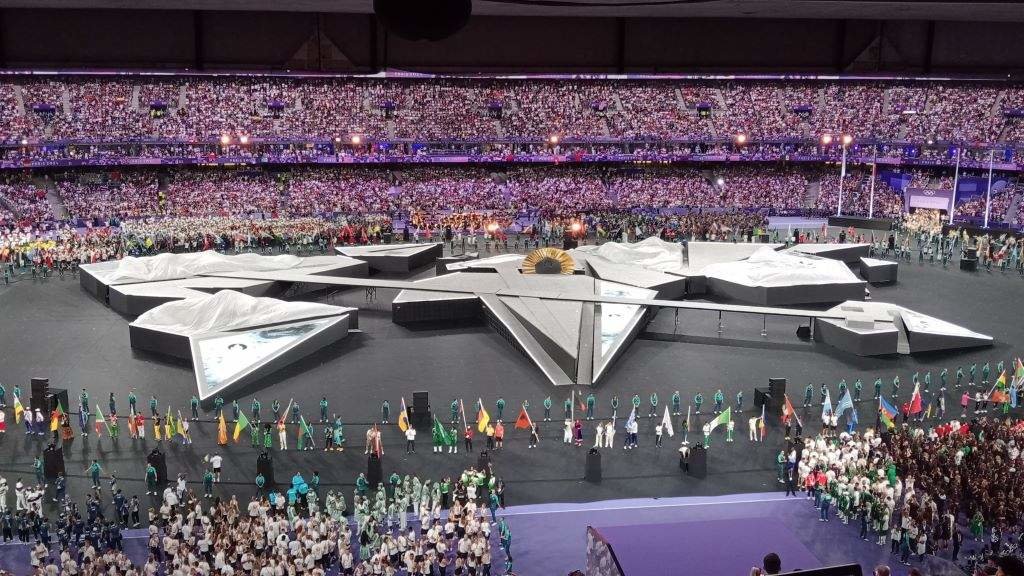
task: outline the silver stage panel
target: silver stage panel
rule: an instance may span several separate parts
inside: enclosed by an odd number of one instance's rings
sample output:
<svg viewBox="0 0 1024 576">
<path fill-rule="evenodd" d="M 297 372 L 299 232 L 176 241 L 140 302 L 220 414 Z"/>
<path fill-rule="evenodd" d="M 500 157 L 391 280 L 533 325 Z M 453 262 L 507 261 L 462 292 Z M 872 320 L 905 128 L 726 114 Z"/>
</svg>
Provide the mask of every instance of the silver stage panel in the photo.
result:
<svg viewBox="0 0 1024 576">
<path fill-rule="evenodd" d="M 785 250 L 789 252 L 797 252 L 805 254 L 809 254 L 831 259 L 843 261 L 848 264 L 858 264 L 860 258 L 869 256 L 870 244 L 829 244 L 799 244 Z"/>
<path fill-rule="evenodd" d="M 871 327 L 850 325 L 845 321 L 820 319 L 815 321 L 815 340 L 854 354 L 860 356 L 876 356 L 898 354 L 899 330 L 891 323 L 871 323 Z"/>
<path fill-rule="evenodd" d="M 872 284 L 893 283 L 897 281 L 898 273 L 898 262 L 863 257 L 859 259 L 860 267 L 860 275 L 866 281 Z"/>
<path fill-rule="evenodd" d="M 856 281 L 845 283 L 798 284 L 787 286 L 749 286 L 716 278 L 707 278 L 708 291 L 717 296 L 740 302 L 763 306 L 783 306 L 827 303 L 864 298 L 865 281 Z"/>
<path fill-rule="evenodd" d="M 941 350 L 952 350 L 993 345 L 991 337 L 897 305 L 881 302 L 857 302 L 849 301 L 835 307 L 828 312 L 838 315 L 844 315 L 845 319 L 815 319 L 816 339 L 850 352 L 861 355 L 908 354 Z"/>
<path fill-rule="evenodd" d="M 635 336 L 643 323 L 648 306 L 638 303 L 594 302 L 572 296 L 630 298 L 643 302 L 655 298 L 656 291 L 616 283 L 581 275 L 522 275 L 515 264 L 507 262 L 498 266 L 495 273 L 461 271 L 411 283 L 417 289 L 406 289 L 399 293 L 392 305 L 393 321 L 399 324 L 452 321 L 484 316 L 511 344 L 534 362 L 554 385 L 593 384 Z M 466 290 L 462 292 L 433 291 L 429 288 Z"/>
<path fill-rule="evenodd" d="M 171 301 L 200 296 L 222 290 L 234 290 L 254 296 L 273 296 L 280 292 L 273 281 L 266 281 L 231 278 L 204 277 L 168 281 L 113 285 L 109 289 L 109 304 L 112 309 L 124 315 L 137 316 L 161 304 Z"/>
<path fill-rule="evenodd" d="M 371 269 L 384 272 L 408 272 L 432 263 L 443 254 L 443 245 L 438 243 L 377 245 L 357 246 L 344 246 L 334 248 L 339 254 L 367 262 Z"/>
<path fill-rule="evenodd" d="M 205 400 L 222 393 L 229 388 L 236 388 L 269 375 L 320 349 L 346 337 L 349 330 L 349 315 L 336 316 L 248 330 L 222 333 L 212 333 L 189 337 L 190 345 L 199 398 Z"/>
</svg>

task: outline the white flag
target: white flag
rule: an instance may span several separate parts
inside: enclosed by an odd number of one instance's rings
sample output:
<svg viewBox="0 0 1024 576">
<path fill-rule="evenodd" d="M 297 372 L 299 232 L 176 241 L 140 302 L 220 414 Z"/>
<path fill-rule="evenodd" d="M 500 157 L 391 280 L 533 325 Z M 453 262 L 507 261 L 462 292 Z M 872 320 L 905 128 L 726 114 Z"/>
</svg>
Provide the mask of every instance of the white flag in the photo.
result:
<svg viewBox="0 0 1024 576">
<path fill-rule="evenodd" d="M 670 416 L 668 404 L 667 406 L 666 404 L 662 424 L 664 433 L 670 437 L 674 436 L 674 431 L 672 421 Z"/>
</svg>

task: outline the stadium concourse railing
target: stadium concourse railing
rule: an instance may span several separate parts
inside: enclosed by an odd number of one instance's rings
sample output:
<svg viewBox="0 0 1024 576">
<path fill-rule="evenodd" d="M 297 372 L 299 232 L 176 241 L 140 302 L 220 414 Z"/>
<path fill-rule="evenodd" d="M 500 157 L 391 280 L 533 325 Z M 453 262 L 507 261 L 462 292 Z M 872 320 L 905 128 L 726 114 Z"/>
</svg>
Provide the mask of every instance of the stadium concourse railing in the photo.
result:
<svg viewBox="0 0 1024 576">
<path fill-rule="evenodd" d="M 168 145 L 145 144 L 156 149 L 121 153 L 104 152 L 109 143 L 88 144 L 79 142 L 72 144 L 51 144 L 35 146 L 0 145 L 0 169 L 53 168 L 129 166 L 349 165 L 424 164 L 503 164 L 632 163 L 751 163 L 784 162 L 809 164 L 839 162 L 839 155 L 832 153 L 813 154 L 787 151 L 713 152 L 572 152 L 568 153 L 546 152 L 469 152 L 454 150 L 431 152 L 400 152 L 385 147 L 363 153 L 354 153 L 350 150 L 304 150 L 236 152 L 219 152 L 214 149 L 185 154 L 164 154 L 158 149 Z M 865 145 L 847 156 L 847 165 L 876 165 L 894 167 L 952 168 L 957 164 L 952 157 L 916 157 L 888 152 L 881 154 Z M 1024 172 L 1024 161 L 1018 163 L 1014 157 L 990 163 L 993 170 L 1005 172 Z M 960 169 L 989 169 L 989 160 L 961 158 Z M 312 147 L 316 145 L 294 143 L 273 146 Z M 80 153 L 72 153 L 78 147 L 91 149 Z"/>
</svg>

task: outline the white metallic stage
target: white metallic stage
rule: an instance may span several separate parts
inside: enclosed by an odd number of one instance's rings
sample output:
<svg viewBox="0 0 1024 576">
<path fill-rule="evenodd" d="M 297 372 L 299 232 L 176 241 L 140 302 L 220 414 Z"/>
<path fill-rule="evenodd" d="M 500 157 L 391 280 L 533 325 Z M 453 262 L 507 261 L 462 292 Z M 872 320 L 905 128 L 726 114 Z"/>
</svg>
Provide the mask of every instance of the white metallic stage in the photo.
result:
<svg viewBox="0 0 1024 576">
<path fill-rule="evenodd" d="M 316 289 L 335 287 L 399 290 L 392 303 L 392 319 L 396 324 L 452 323 L 471 318 L 484 318 L 555 385 L 591 385 L 598 381 L 660 308 L 697 310 L 719 315 L 742 314 L 807 318 L 814 340 L 862 356 L 899 354 L 990 345 L 993 338 L 902 307 L 879 302 L 862 302 L 865 282 L 855 276 L 844 261 L 860 253 L 861 245 L 780 250 L 778 246 L 759 244 L 692 243 L 686 247 L 652 238 L 638 244 L 587 246 L 564 253 L 550 248 L 537 251 L 557 254 L 556 273 L 523 273 L 537 270 L 537 260 L 524 264 L 524 256 L 510 254 L 437 263 L 443 274 L 417 281 L 366 278 L 367 269 L 415 269 L 435 261 L 441 245 L 399 245 L 393 250 L 360 250 L 354 256 L 286 257 L 199 255 L 170 255 L 83 266 L 81 286 L 124 314 L 146 312 L 130 325 L 132 347 L 192 360 L 203 399 L 238 384 L 250 382 L 340 338 L 359 325 L 357 309 L 280 300 Z M 827 310 L 783 308 L 780 304 L 842 302 Z M 723 303 L 677 299 L 706 292 Z"/>
</svg>

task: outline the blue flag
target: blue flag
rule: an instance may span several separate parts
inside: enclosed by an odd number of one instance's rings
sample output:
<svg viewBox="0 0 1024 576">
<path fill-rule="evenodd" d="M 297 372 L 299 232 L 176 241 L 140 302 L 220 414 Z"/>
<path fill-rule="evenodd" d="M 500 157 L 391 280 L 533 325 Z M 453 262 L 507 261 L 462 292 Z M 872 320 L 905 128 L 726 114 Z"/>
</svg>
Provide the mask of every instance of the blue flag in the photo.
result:
<svg viewBox="0 0 1024 576">
<path fill-rule="evenodd" d="M 847 431 L 851 433 L 859 421 L 857 412 L 852 400 L 849 389 L 847 389 L 843 396 L 837 404 L 836 407 L 836 416 L 842 416 L 845 411 L 849 409 L 851 414 L 848 420 L 848 424 Z"/>
<path fill-rule="evenodd" d="M 1009 396 L 1009 400 L 1011 408 L 1017 408 L 1017 404 L 1018 402 L 1017 397 L 1019 392 L 1018 387 L 1018 383 L 1014 380 L 1011 384 L 1008 392 Z"/>
<path fill-rule="evenodd" d="M 625 429 L 626 431 L 630 430 L 632 426 L 636 419 L 636 407 L 634 406 L 631 411 L 630 415 L 625 423 Z"/>
</svg>

